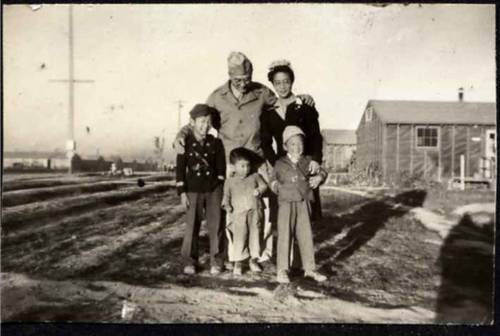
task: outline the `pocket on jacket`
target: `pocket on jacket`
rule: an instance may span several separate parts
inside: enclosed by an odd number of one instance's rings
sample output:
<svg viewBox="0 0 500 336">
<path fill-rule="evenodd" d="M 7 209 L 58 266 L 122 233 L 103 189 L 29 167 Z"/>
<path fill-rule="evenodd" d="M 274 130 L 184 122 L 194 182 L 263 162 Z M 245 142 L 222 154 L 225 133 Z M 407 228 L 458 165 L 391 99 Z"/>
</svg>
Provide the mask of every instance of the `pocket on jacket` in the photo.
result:
<svg viewBox="0 0 500 336">
<path fill-rule="evenodd" d="M 282 185 L 279 185 L 277 190 L 278 192 L 278 197 L 281 199 L 287 199 L 294 198 L 295 194 L 297 193 L 296 188 L 296 186 L 292 185 L 280 184 Z"/>
</svg>

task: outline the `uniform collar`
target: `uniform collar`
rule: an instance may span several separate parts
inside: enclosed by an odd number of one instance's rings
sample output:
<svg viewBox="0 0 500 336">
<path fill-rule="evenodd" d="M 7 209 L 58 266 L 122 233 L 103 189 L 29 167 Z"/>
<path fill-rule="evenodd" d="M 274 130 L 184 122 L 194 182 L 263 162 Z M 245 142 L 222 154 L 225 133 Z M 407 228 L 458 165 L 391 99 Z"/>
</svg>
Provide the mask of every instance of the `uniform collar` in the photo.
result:
<svg viewBox="0 0 500 336">
<path fill-rule="evenodd" d="M 249 91 L 245 92 L 247 93 L 242 93 L 242 94 L 239 101 L 235 98 L 233 94 L 230 86 L 231 86 L 230 80 L 228 80 L 222 87 L 222 88 L 220 92 L 222 96 L 226 96 L 226 99 L 229 99 L 239 104 L 239 106 L 246 104 L 250 102 L 258 99 L 252 88 L 253 84 L 253 81 L 250 85 Z"/>
<path fill-rule="evenodd" d="M 197 139 L 193 131 L 193 133 L 190 134 L 193 142 L 196 142 L 201 144 L 204 145 L 210 142 L 213 137 L 211 134 L 207 134 L 202 140 Z"/>
<path fill-rule="evenodd" d="M 223 95 L 228 95 L 226 94 L 231 93 L 230 85 L 231 85 L 230 81 L 228 80 L 222 87 L 220 92 L 222 96 Z"/>
</svg>

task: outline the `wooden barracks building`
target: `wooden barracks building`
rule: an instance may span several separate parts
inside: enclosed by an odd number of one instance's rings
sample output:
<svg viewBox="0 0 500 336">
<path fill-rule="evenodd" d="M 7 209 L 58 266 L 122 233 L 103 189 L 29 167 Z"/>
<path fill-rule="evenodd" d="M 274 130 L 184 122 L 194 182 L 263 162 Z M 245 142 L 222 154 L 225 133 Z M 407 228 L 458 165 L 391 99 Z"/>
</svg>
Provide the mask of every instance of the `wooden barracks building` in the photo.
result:
<svg viewBox="0 0 500 336">
<path fill-rule="evenodd" d="M 330 129 L 322 129 L 323 143 L 323 151 L 324 157 L 323 159 L 325 168 L 332 170 L 335 172 L 346 172 L 350 171 L 353 153 L 356 151 L 356 130 Z"/>
<path fill-rule="evenodd" d="M 380 170 L 384 181 L 396 173 L 406 171 L 410 174 L 437 180 L 447 179 L 460 176 L 460 156 L 465 155 L 465 177 L 491 179 L 495 173 L 496 143 L 496 103 L 474 102 L 463 102 L 463 93 L 459 93 L 459 100 L 455 102 L 407 101 L 369 100 L 356 132 L 357 140 L 356 168 L 364 169 L 370 166 Z"/>
</svg>

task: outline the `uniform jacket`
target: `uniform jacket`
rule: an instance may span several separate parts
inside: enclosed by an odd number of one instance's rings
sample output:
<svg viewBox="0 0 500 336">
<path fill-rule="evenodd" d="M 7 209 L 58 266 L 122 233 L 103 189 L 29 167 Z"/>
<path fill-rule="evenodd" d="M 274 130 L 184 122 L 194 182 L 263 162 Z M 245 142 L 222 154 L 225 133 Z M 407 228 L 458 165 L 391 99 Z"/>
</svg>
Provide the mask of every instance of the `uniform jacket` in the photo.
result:
<svg viewBox="0 0 500 336">
<path fill-rule="evenodd" d="M 213 125 L 219 132 L 219 137 L 222 141 L 224 145 L 227 157 L 233 148 L 243 147 L 253 151 L 262 156 L 260 132 L 260 118 L 262 111 L 266 110 L 276 102 L 276 97 L 270 89 L 260 83 L 252 82 L 249 86 L 248 91 L 242 95 L 239 102 L 234 96 L 231 90 L 229 80 L 213 92 L 208 98 L 206 104 L 215 109 L 220 113 L 213 118 Z"/>
<path fill-rule="evenodd" d="M 310 156 L 315 161 L 321 165 L 323 155 L 322 151 L 323 147 L 323 140 L 320 129 L 318 119 L 319 115 L 315 108 L 306 104 L 298 104 L 295 102 L 288 105 L 284 119 L 280 116 L 276 110 L 276 106 L 273 106 L 261 114 L 261 134 L 262 148 L 265 159 L 274 165 L 277 159 L 284 156 L 286 153 L 283 148 L 283 142 L 282 135 L 286 126 L 297 126 L 305 133 L 304 154 Z M 277 152 L 276 154 L 272 146 L 274 137 L 277 147 Z"/>
<path fill-rule="evenodd" d="M 222 205 L 225 209 L 229 204 L 233 209 L 233 213 L 236 214 L 244 212 L 253 209 L 263 209 L 264 207 L 261 197 L 263 193 L 267 190 L 267 184 L 258 173 L 254 173 L 244 178 L 241 178 L 237 176 L 230 177 L 225 181 Z M 255 189 L 259 190 L 260 194 L 258 197 L 253 195 Z"/>
<path fill-rule="evenodd" d="M 310 156 L 302 156 L 296 164 L 293 163 L 287 155 L 285 155 L 276 161 L 270 180 L 270 184 L 272 191 L 278 195 L 278 202 L 296 202 L 306 200 L 313 201 L 313 193 L 311 188 L 309 185 L 309 176 L 308 169 L 311 158 Z M 319 174 L 323 175 L 323 178 L 326 178 L 326 173 L 321 169 Z"/>
<path fill-rule="evenodd" d="M 178 193 L 189 192 L 209 192 L 222 183 L 225 177 L 226 164 L 223 145 L 220 139 L 215 138 L 211 135 L 207 135 L 203 142 L 198 141 L 191 132 L 185 139 L 185 149 L 184 154 L 178 154 L 177 157 L 176 177 Z"/>
</svg>

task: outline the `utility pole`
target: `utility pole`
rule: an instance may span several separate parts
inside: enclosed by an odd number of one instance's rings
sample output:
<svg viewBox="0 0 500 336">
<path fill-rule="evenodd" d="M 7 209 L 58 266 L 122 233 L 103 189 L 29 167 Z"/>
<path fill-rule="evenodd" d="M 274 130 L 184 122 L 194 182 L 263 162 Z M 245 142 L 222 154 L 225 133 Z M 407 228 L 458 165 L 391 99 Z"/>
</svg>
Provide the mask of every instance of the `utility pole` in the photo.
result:
<svg viewBox="0 0 500 336">
<path fill-rule="evenodd" d="M 181 123 L 181 115 L 182 107 L 183 107 L 185 102 L 181 100 L 179 100 L 174 102 L 178 104 L 178 129 L 180 130 L 182 126 Z"/>
<path fill-rule="evenodd" d="M 69 91 L 69 105 L 68 128 L 68 139 L 66 144 L 67 156 L 69 163 L 69 168 L 68 173 L 71 175 L 73 172 L 72 159 L 75 154 L 76 146 L 75 136 L 74 117 L 74 83 L 93 83 L 93 80 L 74 80 L 74 48 L 73 25 L 73 5 L 69 5 L 69 74 L 69 79 L 59 80 L 51 80 L 51 82 L 63 82 L 68 83 Z"/>
</svg>

